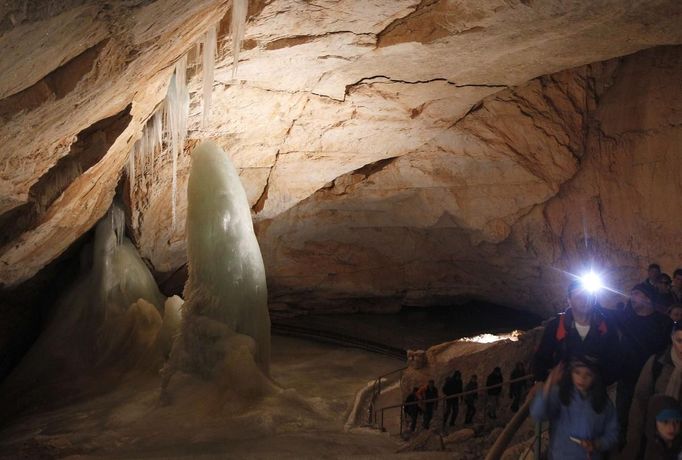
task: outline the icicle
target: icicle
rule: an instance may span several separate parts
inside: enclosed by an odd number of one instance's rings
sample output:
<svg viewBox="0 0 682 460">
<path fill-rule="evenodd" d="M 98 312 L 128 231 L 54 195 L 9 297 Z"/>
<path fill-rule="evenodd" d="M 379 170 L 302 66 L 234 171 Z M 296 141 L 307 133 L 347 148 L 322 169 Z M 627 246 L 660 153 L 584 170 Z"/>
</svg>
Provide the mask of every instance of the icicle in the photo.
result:
<svg viewBox="0 0 682 460">
<path fill-rule="evenodd" d="M 123 241 L 125 230 L 125 215 L 123 210 L 118 206 L 112 206 L 110 211 L 112 232 L 116 234 L 116 241 L 119 246 L 123 243 Z"/>
<path fill-rule="evenodd" d="M 142 153 L 141 158 L 141 172 L 142 180 L 144 181 L 149 161 L 150 151 L 150 133 L 149 124 L 147 121 L 143 134 L 141 141 L 141 149 Z"/>
<path fill-rule="evenodd" d="M 142 135 L 137 143 L 137 148 L 136 157 L 137 165 L 138 169 L 142 169 L 142 176 L 144 172 L 144 167 L 147 153 L 146 148 L 146 129 L 143 129 Z"/>
<path fill-rule="evenodd" d="M 172 150 L 172 204 L 171 202 L 172 209 L 172 214 L 171 229 L 173 230 L 175 229 L 177 216 L 176 215 L 176 205 L 177 183 L 177 160 L 178 156 L 177 154 L 175 144 Z"/>
<path fill-rule="evenodd" d="M 145 173 L 149 174 L 151 162 L 153 155 L 152 135 L 151 118 L 146 122 L 143 138 L 143 144 L 145 152 L 144 162 L 142 166 L 143 170 L 143 178 L 145 175 Z"/>
<path fill-rule="evenodd" d="M 203 108 L 202 127 L 206 129 L 210 116 L 211 102 L 214 78 L 215 60 L 217 41 L 217 36 L 216 25 L 212 25 L 205 34 L 203 52 Z"/>
<path fill-rule="evenodd" d="M 154 114 L 152 119 L 152 123 L 154 134 L 154 140 L 156 147 L 153 155 L 152 172 L 152 182 L 155 182 L 157 177 L 157 150 L 160 152 L 162 148 L 163 125 L 162 116 L 162 110 L 158 110 Z"/>
<path fill-rule="evenodd" d="M 184 144 L 187 134 L 187 129 L 189 114 L 189 94 L 186 77 L 187 67 L 187 56 L 183 55 L 176 64 L 176 70 L 175 68 L 177 91 L 178 91 L 177 98 L 179 106 L 178 121 L 178 138 L 179 142 L 178 146 L 181 152 L 184 148 Z"/>
<path fill-rule="evenodd" d="M 135 151 L 133 147 L 129 154 L 128 176 L 129 180 L 131 193 L 134 191 L 135 183 L 135 173 L 136 175 L 135 166 Z"/>
<path fill-rule="evenodd" d="M 231 25 L 232 35 L 233 61 L 232 78 L 235 78 L 238 66 L 239 56 L 244 35 L 248 9 L 248 0 L 233 0 L 232 7 L 232 16 Z"/>
<path fill-rule="evenodd" d="M 194 59 L 193 64 L 195 67 L 199 65 L 198 64 L 201 58 L 200 59 L 201 53 L 201 41 L 197 41 L 195 44 L 194 51 Z"/>
<path fill-rule="evenodd" d="M 171 195 L 172 213 L 172 227 L 175 228 L 175 212 L 176 164 L 176 158 L 175 153 L 177 141 L 177 118 L 176 113 L 177 111 L 175 99 L 177 97 L 176 82 L 176 75 L 173 74 L 168 88 L 168 92 L 166 96 L 164 107 L 165 121 L 167 129 L 167 138 L 166 142 L 170 149 L 172 161 L 172 191 Z"/>
<path fill-rule="evenodd" d="M 172 215 L 172 228 L 175 229 L 176 219 L 177 170 L 177 165 L 178 157 L 183 150 L 185 141 L 187 134 L 187 126 L 189 114 L 189 94 L 186 80 L 187 60 L 187 56 L 183 55 L 176 64 L 175 71 L 170 82 L 164 106 L 165 117 L 168 130 L 167 140 L 170 146 L 172 161 L 172 191 L 171 195 Z"/>
<path fill-rule="evenodd" d="M 136 151 L 139 141 L 137 141 L 132 147 L 129 154 L 128 161 L 128 166 L 127 171 L 129 182 L 131 195 L 134 190 L 136 182 L 136 170 L 135 166 L 136 156 Z"/>
<path fill-rule="evenodd" d="M 147 171 L 150 182 L 153 183 L 153 175 L 154 160 L 155 152 L 157 148 L 155 128 L 154 123 L 155 121 L 153 115 L 148 121 L 146 127 L 146 136 L 145 136 L 147 144 L 147 159 L 145 167 L 145 171 Z"/>
</svg>

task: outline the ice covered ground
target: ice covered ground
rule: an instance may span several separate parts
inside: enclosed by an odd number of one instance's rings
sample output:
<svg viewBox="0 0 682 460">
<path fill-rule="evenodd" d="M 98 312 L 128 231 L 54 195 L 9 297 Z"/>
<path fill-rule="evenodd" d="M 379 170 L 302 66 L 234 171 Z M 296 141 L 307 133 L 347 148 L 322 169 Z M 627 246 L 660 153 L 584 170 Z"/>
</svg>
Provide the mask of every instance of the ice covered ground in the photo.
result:
<svg viewBox="0 0 682 460">
<path fill-rule="evenodd" d="M 371 458 L 392 457 L 398 446 L 395 440 L 383 435 L 367 433 L 345 433 L 343 429 L 346 413 L 356 391 L 376 375 L 401 367 L 402 362 L 367 352 L 274 336 L 271 376 L 286 391 L 259 399 L 218 400 L 220 394 L 211 384 L 186 375 L 178 375 L 173 383 L 174 399 L 168 407 L 158 404 L 159 378 L 151 372 L 128 377 L 105 394 L 46 411 L 38 410 L 15 420 L 0 429 L 0 458 L 320 458 Z M 439 454 L 401 454 L 399 458 L 439 458 Z M 64 382 L 63 392 L 68 392 L 68 383 Z M 102 385 L 108 385 L 103 376 Z"/>
</svg>

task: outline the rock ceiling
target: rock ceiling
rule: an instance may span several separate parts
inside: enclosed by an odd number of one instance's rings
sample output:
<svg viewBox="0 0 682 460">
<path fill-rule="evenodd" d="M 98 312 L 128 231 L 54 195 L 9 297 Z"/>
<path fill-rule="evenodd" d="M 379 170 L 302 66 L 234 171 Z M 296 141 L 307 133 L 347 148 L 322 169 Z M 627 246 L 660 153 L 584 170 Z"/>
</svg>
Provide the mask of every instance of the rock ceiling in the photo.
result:
<svg viewBox="0 0 682 460">
<path fill-rule="evenodd" d="M 223 145 L 237 166 L 250 201 L 268 272 L 273 306 L 381 309 L 403 304 L 439 304 L 470 296 L 545 312 L 566 281 L 557 269 L 574 269 L 588 257 L 605 262 L 618 282 L 640 276 L 641 265 L 653 258 L 670 268 L 681 259 L 679 200 L 664 200 L 682 193 L 681 113 L 682 41 L 682 4 L 676 1 L 573 1 L 433 0 L 253 1 L 235 79 L 228 32 L 230 1 L 135 0 L 111 3 L 72 0 L 67 2 L 43 1 L 43 7 L 0 6 L 0 136 L 4 147 L 0 156 L 0 283 L 11 287 L 28 279 L 65 250 L 104 214 L 115 194 L 132 144 L 140 137 L 143 124 L 164 98 L 174 62 L 195 45 L 210 24 L 219 23 L 219 53 L 209 125 L 201 127 L 200 80 L 194 76 L 189 145 L 179 161 L 178 190 L 185 190 L 190 146 L 207 137 Z M 171 225 L 170 162 L 138 188 L 118 187 L 129 206 L 129 231 L 161 280 L 185 264 L 184 227 Z M 181 222 L 187 205 L 181 192 L 177 207 Z"/>
</svg>

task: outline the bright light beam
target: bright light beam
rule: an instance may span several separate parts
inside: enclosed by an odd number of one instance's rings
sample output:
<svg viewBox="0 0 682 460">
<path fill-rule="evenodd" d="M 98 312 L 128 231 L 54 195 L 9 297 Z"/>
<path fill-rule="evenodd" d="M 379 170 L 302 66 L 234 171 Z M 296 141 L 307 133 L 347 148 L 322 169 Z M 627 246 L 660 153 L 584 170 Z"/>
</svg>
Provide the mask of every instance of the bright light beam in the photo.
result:
<svg viewBox="0 0 682 460">
<path fill-rule="evenodd" d="M 600 290 L 605 290 L 624 297 L 628 297 L 630 295 L 626 292 L 622 292 L 619 290 L 611 287 L 604 283 L 601 275 L 596 273 L 592 269 L 588 272 L 580 276 L 564 270 L 560 269 L 556 267 L 549 267 L 553 270 L 555 270 L 573 279 L 580 280 L 583 287 L 586 291 L 589 287 L 585 285 L 585 278 L 599 280 L 595 284 L 599 286 L 599 288 L 591 293 L 595 293 Z"/>
<path fill-rule="evenodd" d="M 579 277 L 584 290 L 590 293 L 590 294 L 594 294 L 599 291 L 604 287 L 600 276 L 592 271 L 589 272 Z"/>
</svg>

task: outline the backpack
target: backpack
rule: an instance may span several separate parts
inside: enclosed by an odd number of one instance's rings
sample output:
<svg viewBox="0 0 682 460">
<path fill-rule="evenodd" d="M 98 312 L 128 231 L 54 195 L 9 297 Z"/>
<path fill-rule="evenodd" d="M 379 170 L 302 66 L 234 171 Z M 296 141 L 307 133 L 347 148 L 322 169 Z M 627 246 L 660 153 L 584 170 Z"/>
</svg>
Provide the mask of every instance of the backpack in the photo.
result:
<svg viewBox="0 0 682 460">
<path fill-rule="evenodd" d="M 555 340 L 560 343 L 564 341 L 568 334 L 568 329 L 565 323 L 565 313 L 559 313 L 559 323 L 556 330 L 555 335 Z M 600 336 L 605 335 L 608 331 L 608 327 L 606 322 L 603 316 L 599 320 L 597 330 Z"/>
</svg>

